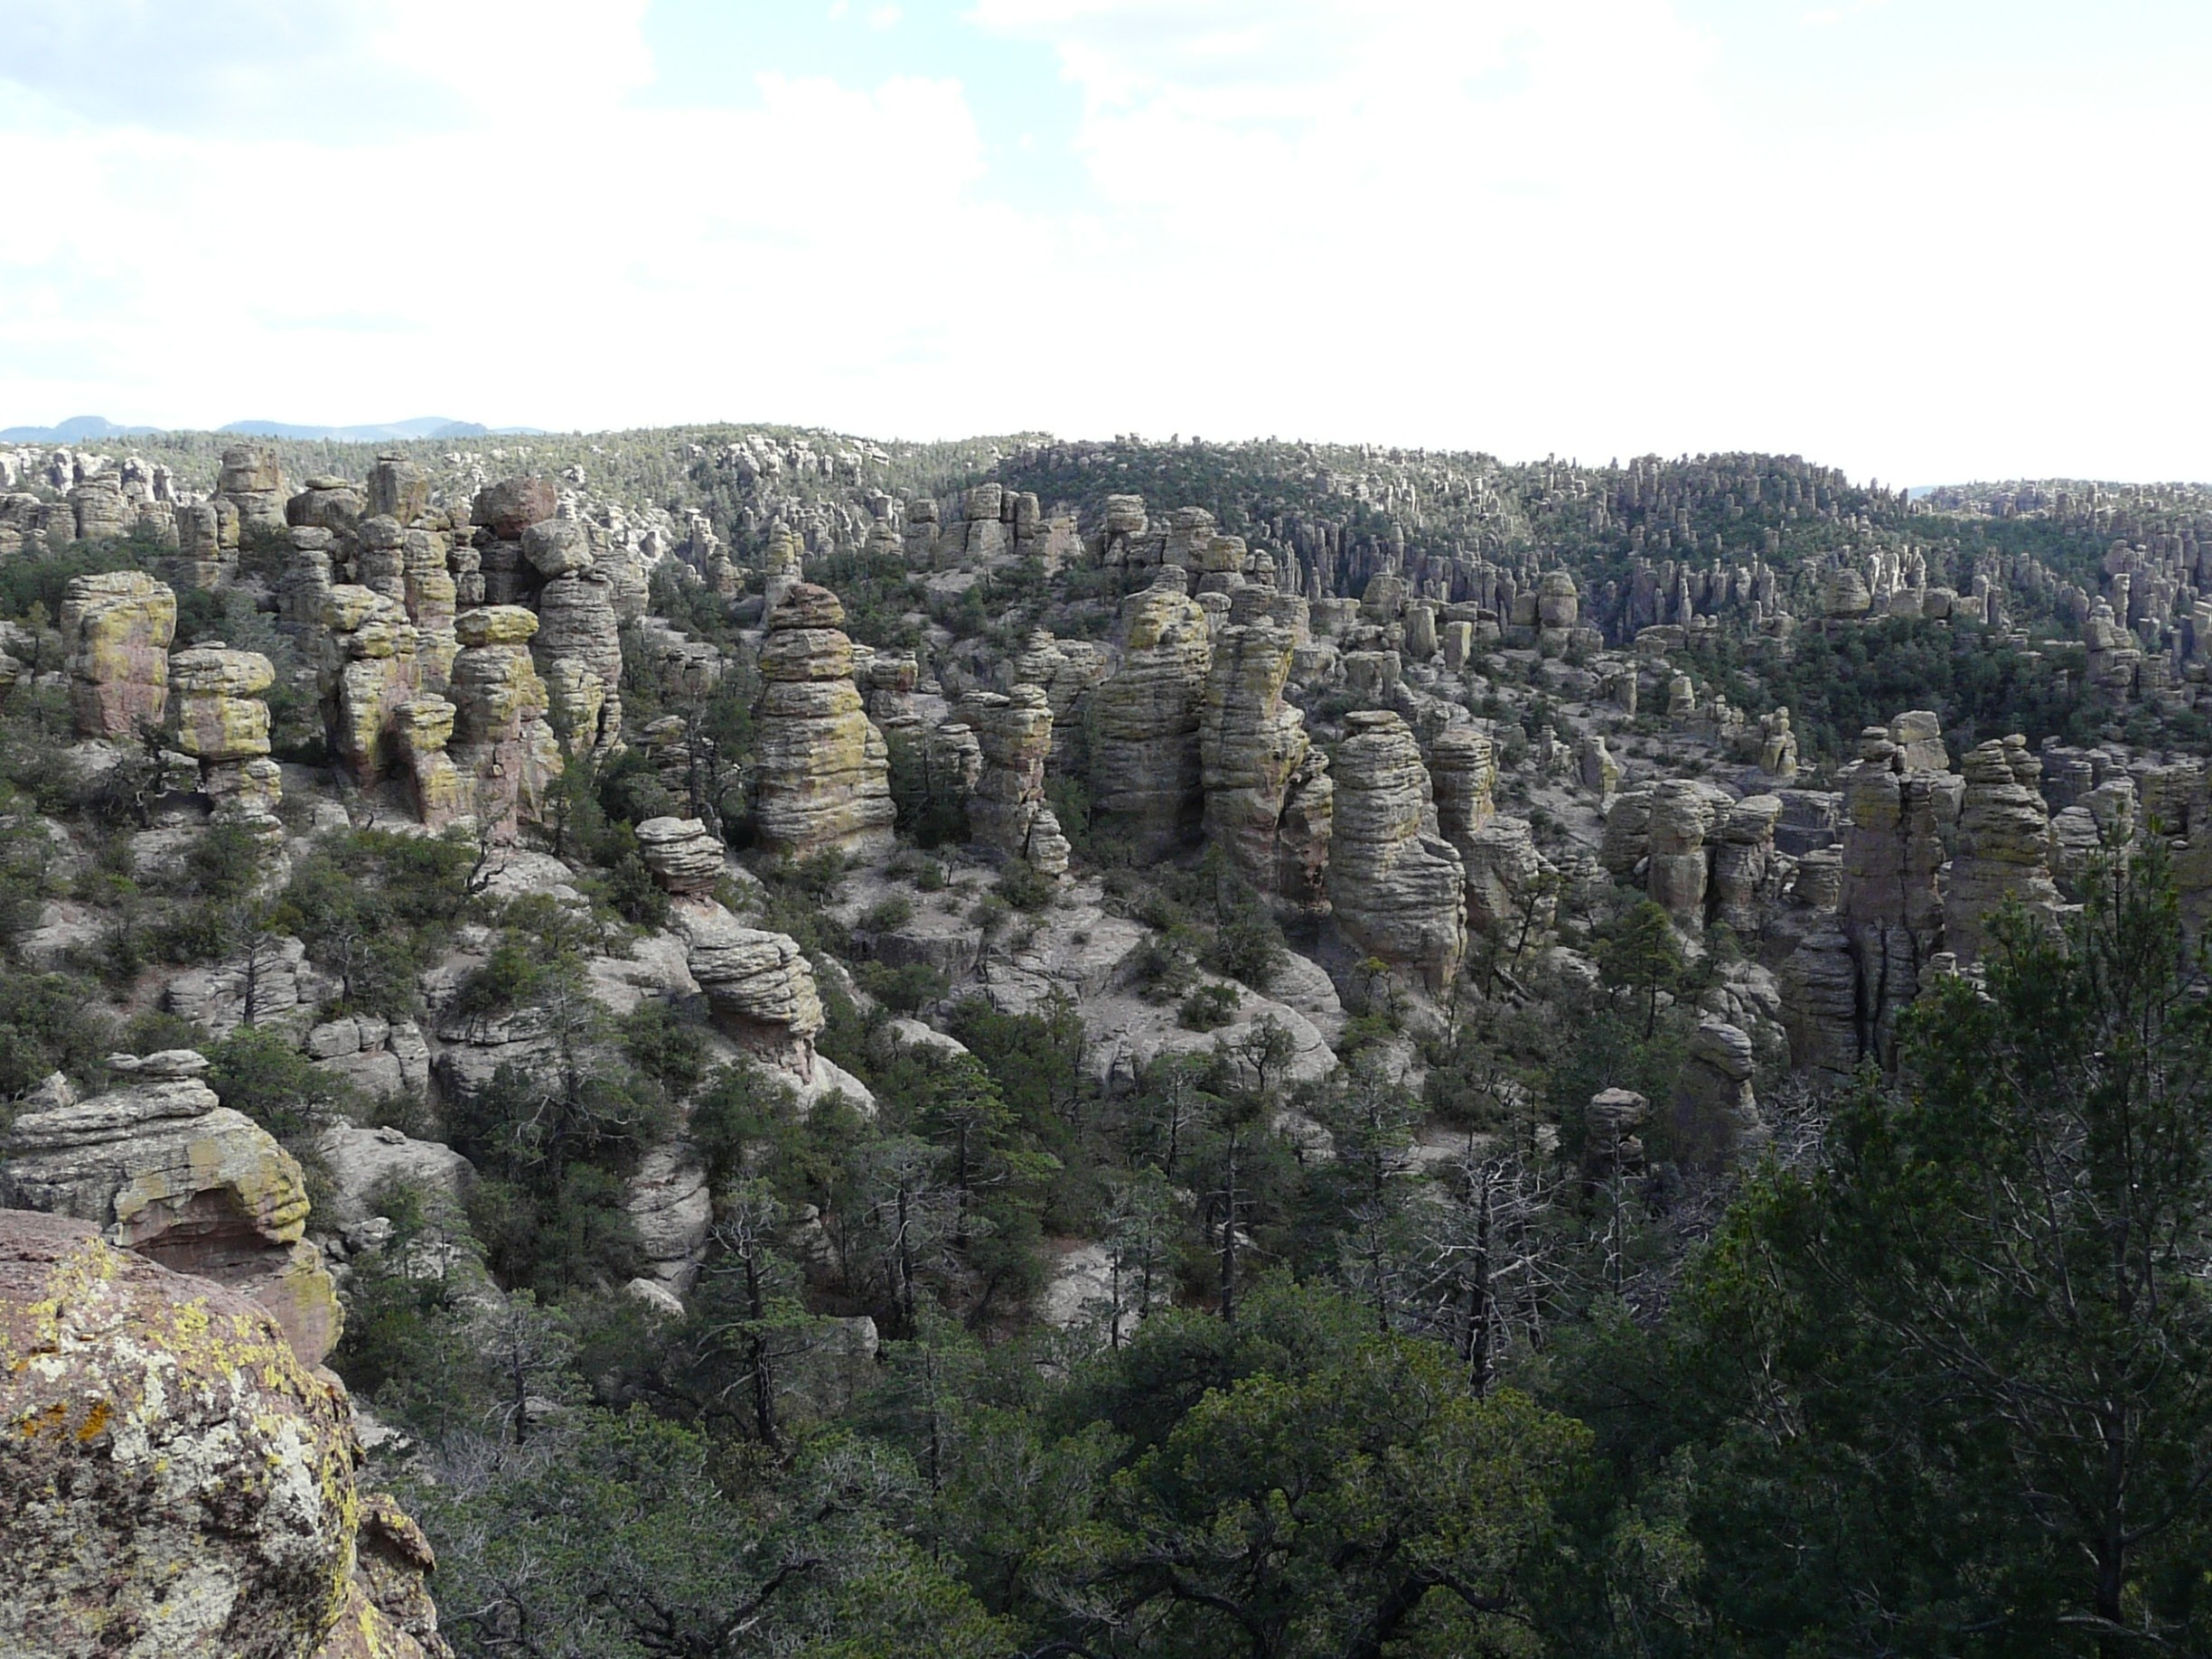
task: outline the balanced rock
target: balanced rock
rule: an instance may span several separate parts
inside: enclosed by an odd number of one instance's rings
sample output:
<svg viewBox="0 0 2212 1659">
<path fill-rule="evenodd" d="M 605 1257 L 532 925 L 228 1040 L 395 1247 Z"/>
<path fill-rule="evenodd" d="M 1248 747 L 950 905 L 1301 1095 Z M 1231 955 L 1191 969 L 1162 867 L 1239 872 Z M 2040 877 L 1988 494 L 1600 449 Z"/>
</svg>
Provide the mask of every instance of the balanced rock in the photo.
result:
<svg viewBox="0 0 2212 1659">
<path fill-rule="evenodd" d="M 554 484 L 541 477 L 528 475 L 501 480 L 479 490 L 470 513 L 471 521 L 498 540 L 519 541 L 531 526 L 554 518 L 559 505 Z"/>
<path fill-rule="evenodd" d="M 511 836 L 519 817 L 534 817 L 548 788 L 563 772 L 563 760 L 556 736 L 545 717 L 550 707 L 549 694 L 536 671 L 527 644 L 539 625 L 536 615 L 520 606 L 493 606 L 464 611 L 455 621 L 460 648 L 446 694 L 455 709 L 453 737 L 448 749 L 472 813 L 502 837 Z"/>
<path fill-rule="evenodd" d="M 1416 971 L 1433 991 L 1448 985 L 1466 952 L 1464 867 L 1457 849 L 1425 827 L 1432 810 L 1429 779 L 1412 733 L 1396 713 L 1365 709 L 1346 716 L 1348 736 L 1336 753 L 1333 839 L 1326 883 L 1336 924 L 1354 947 L 1392 966 Z"/>
<path fill-rule="evenodd" d="M 283 470 L 274 449 L 259 445 L 236 445 L 224 450 L 216 484 L 215 495 L 233 506 L 242 524 L 258 529 L 282 531 L 286 526 L 286 495 Z"/>
<path fill-rule="evenodd" d="M 650 819 L 638 825 L 635 832 L 643 861 L 661 888 L 680 896 L 710 895 L 726 873 L 723 844 L 700 820 L 665 816 Z"/>
<path fill-rule="evenodd" d="M 895 810 L 889 792 L 888 745 L 867 716 L 853 674 L 853 645 L 841 629 L 844 610 L 834 594 L 813 584 L 793 583 L 771 617 L 759 663 L 764 686 L 755 709 L 757 730 L 755 815 L 760 843 L 770 853 L 800 859 L 823 850 L 873 851 L 891 844 Z"/>
<path fill-rule="evenodd" d="M 814 973 L 797 943 L 786 934 L 743 927 L 719 904 L 691 899 L 675 905 L 671 924 L 686 942 L 687 969 L 707 995 L 716 1026 L 746 1050 L 806 1081 L 812 1081 L 814 1039 L 827 1023 Z"/>
</svg>

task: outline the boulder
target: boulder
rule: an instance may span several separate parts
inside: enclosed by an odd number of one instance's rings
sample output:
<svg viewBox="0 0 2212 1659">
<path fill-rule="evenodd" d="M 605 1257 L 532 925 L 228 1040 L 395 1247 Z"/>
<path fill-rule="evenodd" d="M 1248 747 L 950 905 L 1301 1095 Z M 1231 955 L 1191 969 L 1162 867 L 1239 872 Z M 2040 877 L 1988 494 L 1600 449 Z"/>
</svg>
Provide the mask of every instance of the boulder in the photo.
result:
<svg viewBox="0 0 2212 1659">
<path fill-rule="evenodd" d="M 501 480 L 478 491 L 470 515 L 472 523 L 487 530 L 494 539 L 511 541 L 520 539 L 530 526 L 554 518 L 558 510 L 558 494 L 552 483 L 541 477 L 528 475 Z"/>
<path fill-rule="evenodd" d="M 263 1129 L 228 1107 L 193 1073 L 206 1063 L 189 1050 L 140 1062 L 136 1082 L 93 1099 L 25 1113 L 10 1129 L 0 1167 L 0 1206 L 70 1216 L 99 1228 L 109 1242 L 183 1271 L 215 1279 L 257 1300 L 277 1320 L 305 1364 L 318 1364 L 337 1338 L 342 1320 L 333 1285 L 314 1246 L 304 1240 L 309 1205 L 298 1164 Z"/>
<path fill-rule="evenodd" d="M 711 895 L 724 876 L 726 866 L 723 844 L 700 820 L 661 816 L 639 823 L 635 831 L 642 859 L 659 885 L 669 893 L 682 896 Z"/>
<path fill-rule="evenodd" d="M 177 1271 L 103 1241 L 94 1226 L 76 1218 L 0 1211 L 0 1551 L 9 1593 L 0 1597 L 0 1652 L 52 1659 L 326 1659 L 361 1654 L 397 1659 L 451 1659 L 423 1581 L 436 1564 L 420 1532 L 389 1497 L 359 1488 L 361 1449 L 344 1392 L 295 1351 L 266 1309 L 225 1285 Z"/>
<path fill-rule="evenodd" d="M 333 1183 L 332 1214 L 315 1216 L 318 1225 L 334 1227 L 354 1226 L 370 1217 L 379 1188 L 393 1181 L 409 1186 L 457 1214 L 475 1179 L 474 1167 L 466 1157 L 440 1143 L 414 1139 L 394 1128 L 335 1124 L 318 1136 L 315 1148 Z"/>
<path fill-rule="evenodd" d="M 815 1060 L 812 1042 L 827 1023 L 814 973 L 797 942 L 785 934 L 745 927 L 712 900 L 687 899 L 674 904 L 670 925 L 685 942 L 687 968 L 708 998 L 716 1026 L 743 1047 L 808 1083 L 813 1079 Z"/>
</svg>

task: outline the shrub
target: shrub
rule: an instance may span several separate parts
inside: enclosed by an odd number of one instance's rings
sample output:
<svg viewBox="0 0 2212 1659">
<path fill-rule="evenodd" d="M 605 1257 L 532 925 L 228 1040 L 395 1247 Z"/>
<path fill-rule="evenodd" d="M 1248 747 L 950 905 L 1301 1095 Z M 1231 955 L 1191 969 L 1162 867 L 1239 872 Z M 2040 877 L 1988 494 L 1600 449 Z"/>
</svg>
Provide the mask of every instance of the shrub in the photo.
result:
<svg viewBox="0 0 2212 1659">
<path fill-rule="evenodd" d="M 1009 861 L 1002 870 L 994 885 L 996 893 L 1015 909 L 1030 914 L 1041 913 L 1051 905 L 1057 893 L 1057 882 L 1026 862 L 1017 859 Z"/>
<path fill-rule="evenodd" d="M 1241 999 L 1235 987 L 1217 982 L 1195 989 L 1183 999 L 1178 1015 L 1179 1023 L 1186 1028 L 1203 1032 L 1216 1030 L 1233 1022 Z"/>
</svg>

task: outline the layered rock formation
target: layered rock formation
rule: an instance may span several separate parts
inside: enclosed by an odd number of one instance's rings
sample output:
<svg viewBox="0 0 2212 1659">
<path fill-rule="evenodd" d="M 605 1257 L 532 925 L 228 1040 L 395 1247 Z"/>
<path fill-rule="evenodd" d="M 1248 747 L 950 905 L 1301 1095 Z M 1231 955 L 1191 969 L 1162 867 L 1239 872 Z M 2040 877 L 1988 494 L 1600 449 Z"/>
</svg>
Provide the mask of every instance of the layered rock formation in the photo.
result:
<svg viewBox="0 0 2212 1659">
<path fill-rule="evenodd" d="M 722 844 L 699 820 L 658 817 L 639 823 L 635 831 L 642 857 L 659 886 L 676 897 L 710 896 L 725 873 L 725 857 Z"/>
<path fill-rule="evenodd" d="M 216 483 L 216 495 L 235 509 L 241 524 L 263 530 L 284 530 L 287 496 L 282 467 L 273 448 L 248 445 L 225 448 Z"/>
<path fill-rule="evenodd" d="M 1139 859 L 1156 858 L 1176 849 L 1198 831 L 1204 811 L 1199 731 L 1213 647 L 1204 611 L 1186 592 L 1186 578 L 1179 567 L 1165 567 L 1152 586 L 1129 598 L 1122 606 L 1122 659 L 1119 670 L 1092 692 L 1092 793 L 1094 821 L 1128 839 Z"/>
<path fill-rule="evenodd" d="M 175 595 L 167 586 L 141 571 L 123 571 L 75 577 L 69 584 L 58 619 L 66 649 L 72 712 L 78 735 L 90 738 L 127 739 L 163 724 L 168 698 L 168 649 L 174 633 L 177 612 Z"/>
<path fill-rule="evenodd" d="M 1333 818 L 1334 784 L 1327 779 L 1326 756 L 1313 750 L 1301 711 L 1284 698 L 1298 637 L 1292 630 L 1264 619 L 1226 628 L 1215 642 L 1201 712 L 1200 755 L 1204 832 L 1254 888 L 1305 911 L 1326 907 L 1325 874 Z"/>
<path fill-rule="evenodd" d="M 615 586 L 609 573 L 597 568 L 585 526 L 573 520 L 555 520 L 531 526 L 521 539 L 525 555 L 546 581 L 536 597 L 539 625 L 532 651 L 551 690 L 551 711 L 556 732 L 572 755 L 611 752 L 620 740 L 621 724 L 619 689 L 622 661 Z"/>
<path fill-rule="evenodd" d="M 1889 728 L 1870 727 L 1861 736 L 1861 757 L 1842 779 L 1846 811 L 1835 928 L 1851 968 L 1848 1025 L 1835 938 L 1825 928 L 1808 937 L 1786 966 L 1784 980 L 1795 1064 L 1832 1074 L 1846 1071 L 1870 1055 L 1886 1067 L 1894 1063 L 1896 1019 L 1918 995 L 1923 968 L 1943 944 L 1943 919 L 1937 876 L 1945 858 L 1944 833 L 1958 816 L 1964 780 L 1950 772 L 1936 717 L 1921 711 L 1899 717 Z"/>
<path fill-rule="evenodd" d="M 688 970 L 708 998 L 716 1026 L 750 1053 L 807 1083 L 813 1080 L 815 1065 L 813 1042 L 827 1022 L 814 972 L 797 943 L 785 934 L 744 927 L 717 903 L 695 898 L 679 901 L 671 911 L 671 926 L 685 942 Z"/>
<path fill-rule="evenodd" d="M 254 1299 L 274 1316 L 305 1364 L 317 1365 L 336 1340 L 342 1321 L 334 1289 L 315 1247 L 304 1239 L 309 1206 L 298 1165 L 263 1129 L 228 1107 L 197 1077 L 207 1063 L 192 1051 L 172 1051 L 135 1063 L 136 1082 L 83 1102 L 63 1099 L 18 1117 L 5 1141 L 5 1161 L 0 1164 L 0 1205 L 73 1217 L 99 1228 L 108 1240 L 174 1269 L 214 1279 Z"/>
<path fill-rule="evenodd" d="M 1025 647 L 1011 665 L 1009 685 L 1032 684 L 1044 688 L 1054 718 L 1052 764 L 1055 770 L 1075 769 L 1083 752 L 1091 695 L 1094 687 L 1107 675 L 1111 661 L 1102 646 L 1089 641 L 1058 641 L 1048 630 L 1033 631 Z"/>
<path fill-rule="evenodd" d="M 886 848 L 894 839 L 887 745 L 867 716 L 853 675 L 852 644 L 841 629 L 845 613 L 834 593 L 812 584 L 794 583 L 771 617 L 759 666 L 764 686 L 755 711 L 758 733 L 754 810 L 760 845 L 773 855 L 801 858 L 826 850 L 865 852 Z"/>
<path fill-rule="evenodd" d="M 273 824 L 273 815 L 283 796 L 278 767 L 269 758 L 269 711 L 260 694 L 274 683 L 275 670 L 266 656 L 210 643 L 176 653 L 170 661 L 171 687 L 174 695 L 178 750 L 201 763 L 202 791 L 215 802 L 217 817 L 244 822 L 281 837 L 281 826 Z"/>
<path fill-rule="evenodd" d="M 7 1593 L 0 1596 L 0 1653 L 61 1659 L 451 1659 L 423 1581 L 435 1564 L 422 1534 L 389 1497 L 359 1488 L 361 1453 L 344 1392 L 300 1356 L 266 1310 L 227 1286 L 176 1271 L 108 1242 L 81 1219 L 0 1211 L 0 1545 Z"/>
<path fill-rule="evenodd" d="M 1394 712 L 1367 710 L 1346 716 L 1348 736 L 1336 753 L 1333 839 L 1326 883 L 1336 926 L 1356 950 L 1417 974 L 1433 990 L 1448 985 L 1466 952 L 1464 867 L 1457 849 L 1427 826 L 1433 813 L 1429 781 L 1412 732 Z"/>
<path fill-rule="evenodd" d="M 399 601 L 357 584 L 333 585 L 323 598 L 321 616 L 327 643 L 318 681 L 329 743 L 360 785 L 369 789 L 383 780 L 397 757 L 393 736 L 398 711 L 419 689 L 416 631 Z"/>
<path fill-rule="evenodd" d="M 1714 1170 L 1765 1139 L 1767 1131 L 1758 1112 L 1752 1080 L 1756 1065 L 1751 1037 L 1733 1024 L 1709 1017 L 1701 1021 L 1691 1039 L 1671 1106 L 1675 1153 L 1681 1161 L 1694 1167 Z"/>
<path fill-rule="evenodd" d="M 1987 920 L 2009 897 L 2046 916 L 2055 914 L 2062 903 L 2051 870 L 2052 841 L 2048 811 L 2039 787 L 2042 766 L 2020 735 L 1982 744 L 1965 755 L 1963 766 L 1964 783 L 1956 844 L 1944 908 L 1945 945 L 1962 965 L 1971 965 L 1982 952 Z"/>
<path fill-rule="evenodd" d="M 1045 876 L 1065 875 L 1072 849 L 1045 796 L 1046 762 L 1052 747 L 1053 714 L 1043 686 L 1018 684 L 1009 696 L 973 691 L 961 699 L 960 709 L 977 743 L 983 765 L 966 799 L 970 836 L 980 844 L 1025 861 Z"/>
<path fill-rule="evenodd" d="M 1711 921 L 1725 925 L 1747 942 L 1757 939 L 1763 926 L 1765 915 L 1775 901 L 1784 865 L 1776 852 L 1775 836 L 1786 803 L 1777 796 L 1759 793 L 1735 802 L 1722 817 L 1711 856 L 1708 914 Z"/>
<path fill-rule="evenodd" d="M 469 811 L 502 836 L 511 838 L 518 817 L 535 817 L 548 786 L 562 773 L 563 761 L 556 736 L 546 719 L 550 699 L 535 670 L 527 644 L 538 628 L 535 615 L 520 606 L 500 605 L 463 612 L 455 624 L 462 648 L 455 659 L 448 693 L 455 713 L 448 755 L 458 773 L 458 786 Z M 429 708 L 418 727 L 426 740 L 436 736 L 435 708 Z M 428 772 L 418 763 L 416 772 L 418 792 Z"/>
</svg>

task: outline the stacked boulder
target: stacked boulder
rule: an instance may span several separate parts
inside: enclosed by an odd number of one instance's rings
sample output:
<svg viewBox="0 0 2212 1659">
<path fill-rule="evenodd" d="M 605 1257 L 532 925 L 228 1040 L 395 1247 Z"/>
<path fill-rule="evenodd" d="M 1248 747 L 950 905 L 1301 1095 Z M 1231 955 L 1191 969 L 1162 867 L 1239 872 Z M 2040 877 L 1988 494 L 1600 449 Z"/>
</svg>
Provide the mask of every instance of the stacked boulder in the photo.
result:
<svg viewBox="0 0 2212 1659">
<path fill-rule="evenodd" d="M 1045 689 L 1054 720 L 1052 764 L 1057 770 L 1077 770 L 1092 690 L 1107 674 L 1111 661 L 1102 647 L 1090 641 L 1058 641 L 1047 629 L 1033 631 L 1025 648 L 1011 664 L 1009 684 L 1034 684 Z"/>
<path fill-rule="evenodd" d="M 286 527 L 286 495 L 283 471 L 274 450 L 259 445 L 235 445 L 224 450 L 214 493 L 234 509 L 242 526 L 279 532 Z"/>
<path fill-rule="evenodd" d="M 372 787 L 384 778 L 397 755 L 393 735 L 398 712 L 418 690 L 417 633 L 399 601 L 357 584 L 332 586 L 323 600 L 321 620 L 326 633 L 318 686 L 330 746 L 363 789 Z"/>
<path fill-rule="evenodd" d="M 267 656 L 209 642 L 177 653 L 170 661 L 170 682 L 175 701 L 177 749 L 201 764 L 201 789 L 214 802 L 217 820 L 242 822 L 261 837 L 281 839 L 282 830 L 273 815 L 283 796 L 278 767 L 269 757 L 269 711 L 261 696 L 274 682 L 275 670 Z"/>
<path fill-rule="evenodd" d="M 409 757 L 418 800 L 443 799 L 444 772 L 429 756 L 444 753 L 455 769 L 455 783 L 467 813 L 500 839 L 511 839 L 519 818 L 537 816 L 547 789 L 564 771 L 560 748 L 546 717 L 550 702 L 527 647 L 537 628 L 536 615 L 520 606 L 497 605 L 463 612 L 455 623 L 461 648 L 455 661 L 448 692 L 453 714 L 449 743 L 442 751 L 435 746 L 438 733 L 446 728 L 443 711 L 426 698 L 410 700 Z"/>
<path fill-rule="evenodd" d="M 961 712 L 977 744 L 982 767 L 967 797 L 969 831 L 975 841 L 1026 863 L 1045 876 L 1065 875 L 1072 849 L 1045 796 L 1046 763 L 1052 748 L 1054 718 L 1045 689 L 1024 683 L 1007 695 L 972 691 L 961 700 Z"/>
<path fill-rule="evenodd" d="M 621 729 L 621 644 L 614 582 L 596 563 L 586 526 L 576 520 L 554 519 L 531 526 L 521 539 L 525 556 L 544 582 L 536 597 L 539 624 L 532 651 L 548 688 L 556 732 L 569 755 L 606 754 L 618 745 Z"/>
<path fill-rule="evenodd" d="M 175 631 L 177 606 L 174 594 L 166 585 L 138 570 L 73 577 L 67 588 L 58 621 L 68 651 L 66 662 L 75 727 L 80 737 L 127 740 L 163 724 L 168 701 L 168 649 Z"/>
<path fill-rule="evenodd" d="M 1263 618 L 1226 628 L 1214 642 L 1201 713 L 1200 755 L 1205 834 L 1255 889 L 1309 913 L 1326 907 L 1325 876 L 1333 815 L 1334 786 L 1327 775 L 1326 756 L 1313 749 L 1301 711 L 1284 698 L 1298 636 L 1290 629 Z"/>
<path fill-rule="evenodd" d="M 1094 820 L 1128 838 L 1138 858 L 1148 861 L 1173 851 L 1197 832 L 1204 811 L 1200 731 L 1214 647 L 1204 610 L 1186 592 L 1187 577 L 1179 567 L 1163 567 L 1151 586 L 1125 601 L 1121 613 L 1123 638 L 1121 667 L 1092 692 L 1092 792 Z"/>
<path fill-rule="evenodd" d="M 1333 838 L 1326 882 L 1336 927 L 1355 950 L 1419 976 L 1431 990 L 1443 990 L 1457 972 L 1467 949 L 1463 863 L 1457 848 L 1429 828 L 1433 813 L 1429 776 L 1411 731 L 1395 712 L 1365 709 L 1346 716 L 1348 736 L 1336 753 Z"/>
<path fill-rule="evenodd" d="M 754 809 L 760 844 L 771 854 L 800 859 L 825 850 L 871 852 L 887 847 L 894 838 L 887 745 L 867 717 L 853 676 L 853 645 L 842 630 L 844 608 L 832 592 L 817 585 L 795 583 L 771 615 L 759 663 L 764 687 L 755 708 L 758 735 Z"/>
<path fill-rule="evenodd" d="M 1963 758 L 1964 785 L 1956 846 L 1944 909 L 1945 944 L 1962 966 L 1970 965 L 1982 953 L 1988 917 L 2010 896 L 2032 912 L 2054 914 L 2062 902 L 2051 869 L 2052 842 L 2048 811 L 2039 787 L 2042 766 L 2020 735 L 1981 744 Z"/>
<path fill-rule="evenodd" d="M 254 1299 L 276 1320 L 305 1364 L 318 1365 L 338 1338 L 342 1313 L 319 1251 L 304 1238 L 309 1206 L 299 1166 L 264 1129 L 228 1107 L 199 1079 L 208 1062 L 193 1050 L 174 1050 L 139 1058 L 117 1055 L 108 1064 L 128 1080 L 121 1088 L 80 1102 L 56 1077 L 9 1129 L 0 1167 L 0 1205 L 73 1217 L 100 1229 L 105 1239 L 177 1270 L 212 1279 Z"/>
<path fill-rule="evenodd" d="M 1747 942 L 1757 939 L 1763 929 L 1765 916 L 1776 899 L 1786 864 L 1776 852 L 1775 836 L 1786 803 L 1776 795 L 1758 793 L 1735 802 L 1724 814 L 1712 851 L 1709 913 L 1711 921 L 1725 925 Z"/>
</svg>

